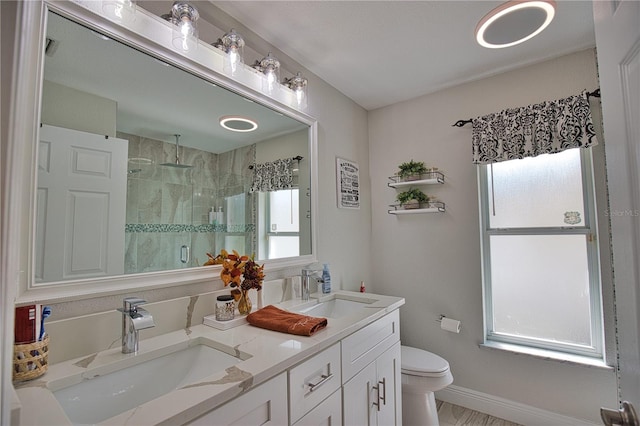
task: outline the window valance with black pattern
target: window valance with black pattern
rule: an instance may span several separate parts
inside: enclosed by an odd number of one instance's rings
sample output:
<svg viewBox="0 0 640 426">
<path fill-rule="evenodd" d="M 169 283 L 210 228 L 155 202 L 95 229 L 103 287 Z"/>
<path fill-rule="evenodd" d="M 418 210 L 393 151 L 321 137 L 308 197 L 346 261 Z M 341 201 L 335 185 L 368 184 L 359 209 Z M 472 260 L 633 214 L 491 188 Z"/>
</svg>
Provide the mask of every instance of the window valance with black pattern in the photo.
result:
<svg viewBox="0 0 640 426">
<path fill-rule="evenodd" d="M 294 158 L 286 158 L 260 164 L 253 165 L 254 174 L 250 192 L 267 192 L 293 188 L 294 184 L 293 173 L 293 164 Z"/>
<path fill-rule="evenodd" d="M 597 144 L 587 93 L 585 90 L 579 95 L 553 101 L 548 101 L 523 107 L 509 109 L 472 119 L 473 164 L 486 164 L 509 160 L 536 156 L 549 153 L 557 153 L 572 148 L 586 148 Z"/>
</svg>

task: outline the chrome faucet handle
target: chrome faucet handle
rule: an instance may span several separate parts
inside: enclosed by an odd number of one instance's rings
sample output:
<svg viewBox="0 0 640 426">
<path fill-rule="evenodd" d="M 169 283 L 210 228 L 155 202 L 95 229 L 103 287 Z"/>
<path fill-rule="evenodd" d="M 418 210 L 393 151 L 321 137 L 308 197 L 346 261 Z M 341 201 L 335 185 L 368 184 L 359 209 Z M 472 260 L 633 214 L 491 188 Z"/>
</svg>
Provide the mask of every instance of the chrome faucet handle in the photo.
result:
<svg viewBox="0 0 640 426">
<path fill-rule="evenodd" d="M 138 306 L 148 302 L 147 301 L 138 297 L 128 297 L 123 299 L 123 305 L 122 312 L 127 312 L 125 313 L 133 312 L 135 313 L 137 309 L 136 310 L 137 306 Z"/>
</svg>

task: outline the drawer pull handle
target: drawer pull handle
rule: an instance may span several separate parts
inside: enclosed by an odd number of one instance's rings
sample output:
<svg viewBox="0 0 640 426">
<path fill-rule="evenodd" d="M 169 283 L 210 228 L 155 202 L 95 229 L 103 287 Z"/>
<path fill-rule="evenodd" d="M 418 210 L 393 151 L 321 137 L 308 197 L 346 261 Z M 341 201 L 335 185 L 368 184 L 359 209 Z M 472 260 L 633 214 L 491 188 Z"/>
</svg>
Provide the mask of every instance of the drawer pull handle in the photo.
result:
<svg viewBox="0 0 640 426">
<path fill-rule="evenodd" d="M 324 384 L 333 377 L 333 376 L 332 372 L 327 375 L 321 375 L 321 380 L 316 383 L 308 383 L 310 393 L 311 392 L 312 392 Z"/>
</svg>

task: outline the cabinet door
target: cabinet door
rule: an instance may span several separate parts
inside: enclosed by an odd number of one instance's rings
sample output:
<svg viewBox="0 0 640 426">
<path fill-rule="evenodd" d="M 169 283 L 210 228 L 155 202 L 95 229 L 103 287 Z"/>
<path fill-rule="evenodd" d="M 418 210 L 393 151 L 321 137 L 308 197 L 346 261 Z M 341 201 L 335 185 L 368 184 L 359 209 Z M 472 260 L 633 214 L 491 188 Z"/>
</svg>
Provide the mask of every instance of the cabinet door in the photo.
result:
<svg viewBox="0 0 640 426">
<path fill-rule="evenodd" d="M 364 367 L 374 361 L 385 351 L 401 340 L 400 337 L 399 310 L 395 310 L 387 315 L 357 331 L 342 341 L 342 378 L 344 383 L 348 380 Z"/>
<path fill-rule="evenodd" d="M 288 424 L 287 389 L 286 372 L 266 382 L 222 406 L 207 413 L 188 424 L 205 426 L 218 425 L 241 425 L 245 426 L 264 425 L 282 426 Z"/>
<path fill-rule="evenodd" d="M 382 354 L 376 361 L 377 376 L 380 395 L 379 402 L 380 400 L 379 410 L 377 413 L 377 424 L 380 426 L 402 425 L 401 408 L 402 408 L 401 391 L 401 352 L 400 343 L 398 343 Z"/>
<path fill-rule="evenodd" d="M 377 408 L 373 403 L 377 401 L 377 378 L 375 361 L 368 365 L 357 374 L 343 386 L 343 422 L 344 426 L 371 426 L 376 425 Z"/>
<path fill-rule="evenodd" d="M 341 391 L 337 390 L 319 405 L 310 411 L 295 424 L 295 426 L 342 426 L 342 408 Z"/>
</svg>

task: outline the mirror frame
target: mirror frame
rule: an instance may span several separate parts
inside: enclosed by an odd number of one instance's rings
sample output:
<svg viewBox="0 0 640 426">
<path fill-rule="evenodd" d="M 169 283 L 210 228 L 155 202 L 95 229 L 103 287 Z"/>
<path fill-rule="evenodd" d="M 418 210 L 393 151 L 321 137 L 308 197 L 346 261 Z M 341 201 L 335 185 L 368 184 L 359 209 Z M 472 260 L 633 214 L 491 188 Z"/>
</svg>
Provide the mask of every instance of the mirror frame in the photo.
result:
<svg viewBox="0 0 640 426">
<path fill-rule="evenodd" d="M 35 213 L 37 172 L 37 156 L 44 63 L 44 49 L 48 12 L 52 11 L 183 70 L 301 122 L 309 126 L 309 156 L 311 187 L 311 255 L 265 261 L 265 272 L 273 272 L 317 262 L 318 185 L 317 166 L 317 120 L 295 109 L 295 94 L 284 86 L 271 98 L 261 93 L 261 75 L 246 65 L 238 78 L 232 79 L 223 74 L 223 52 L 199 40 L 199 47 L 193 52 L 184 53 L 173 48 L 171 41 L 171 24 L 138 7 L 135 22 L 124 24 L 113 22 L 102 14 L 100 2 L 83 0 L 69 1 L 41 0 L 21 3 L 22 11 L 18 26 L 22 35 L 17 51 L 17 75 L 15 88 L 13 143 L 17 145 L 10 155 L 13 164 L 21 164 L 20 177 L 15 179 L 14 187 L 23 195 L 19 207 L 20 214 L 11 226 L 19 235 L 21 240 L 19 257 L 20 269 L 16 304 L 39 303 L 52 303 L 181 285 L 219 279 L 220 266 L 204 266 L 185 269 L 132 274 L 50 283 L 36 283 L 34 277 L 35 246 L 34 242 L 36 221 Z"/>
</svg>

